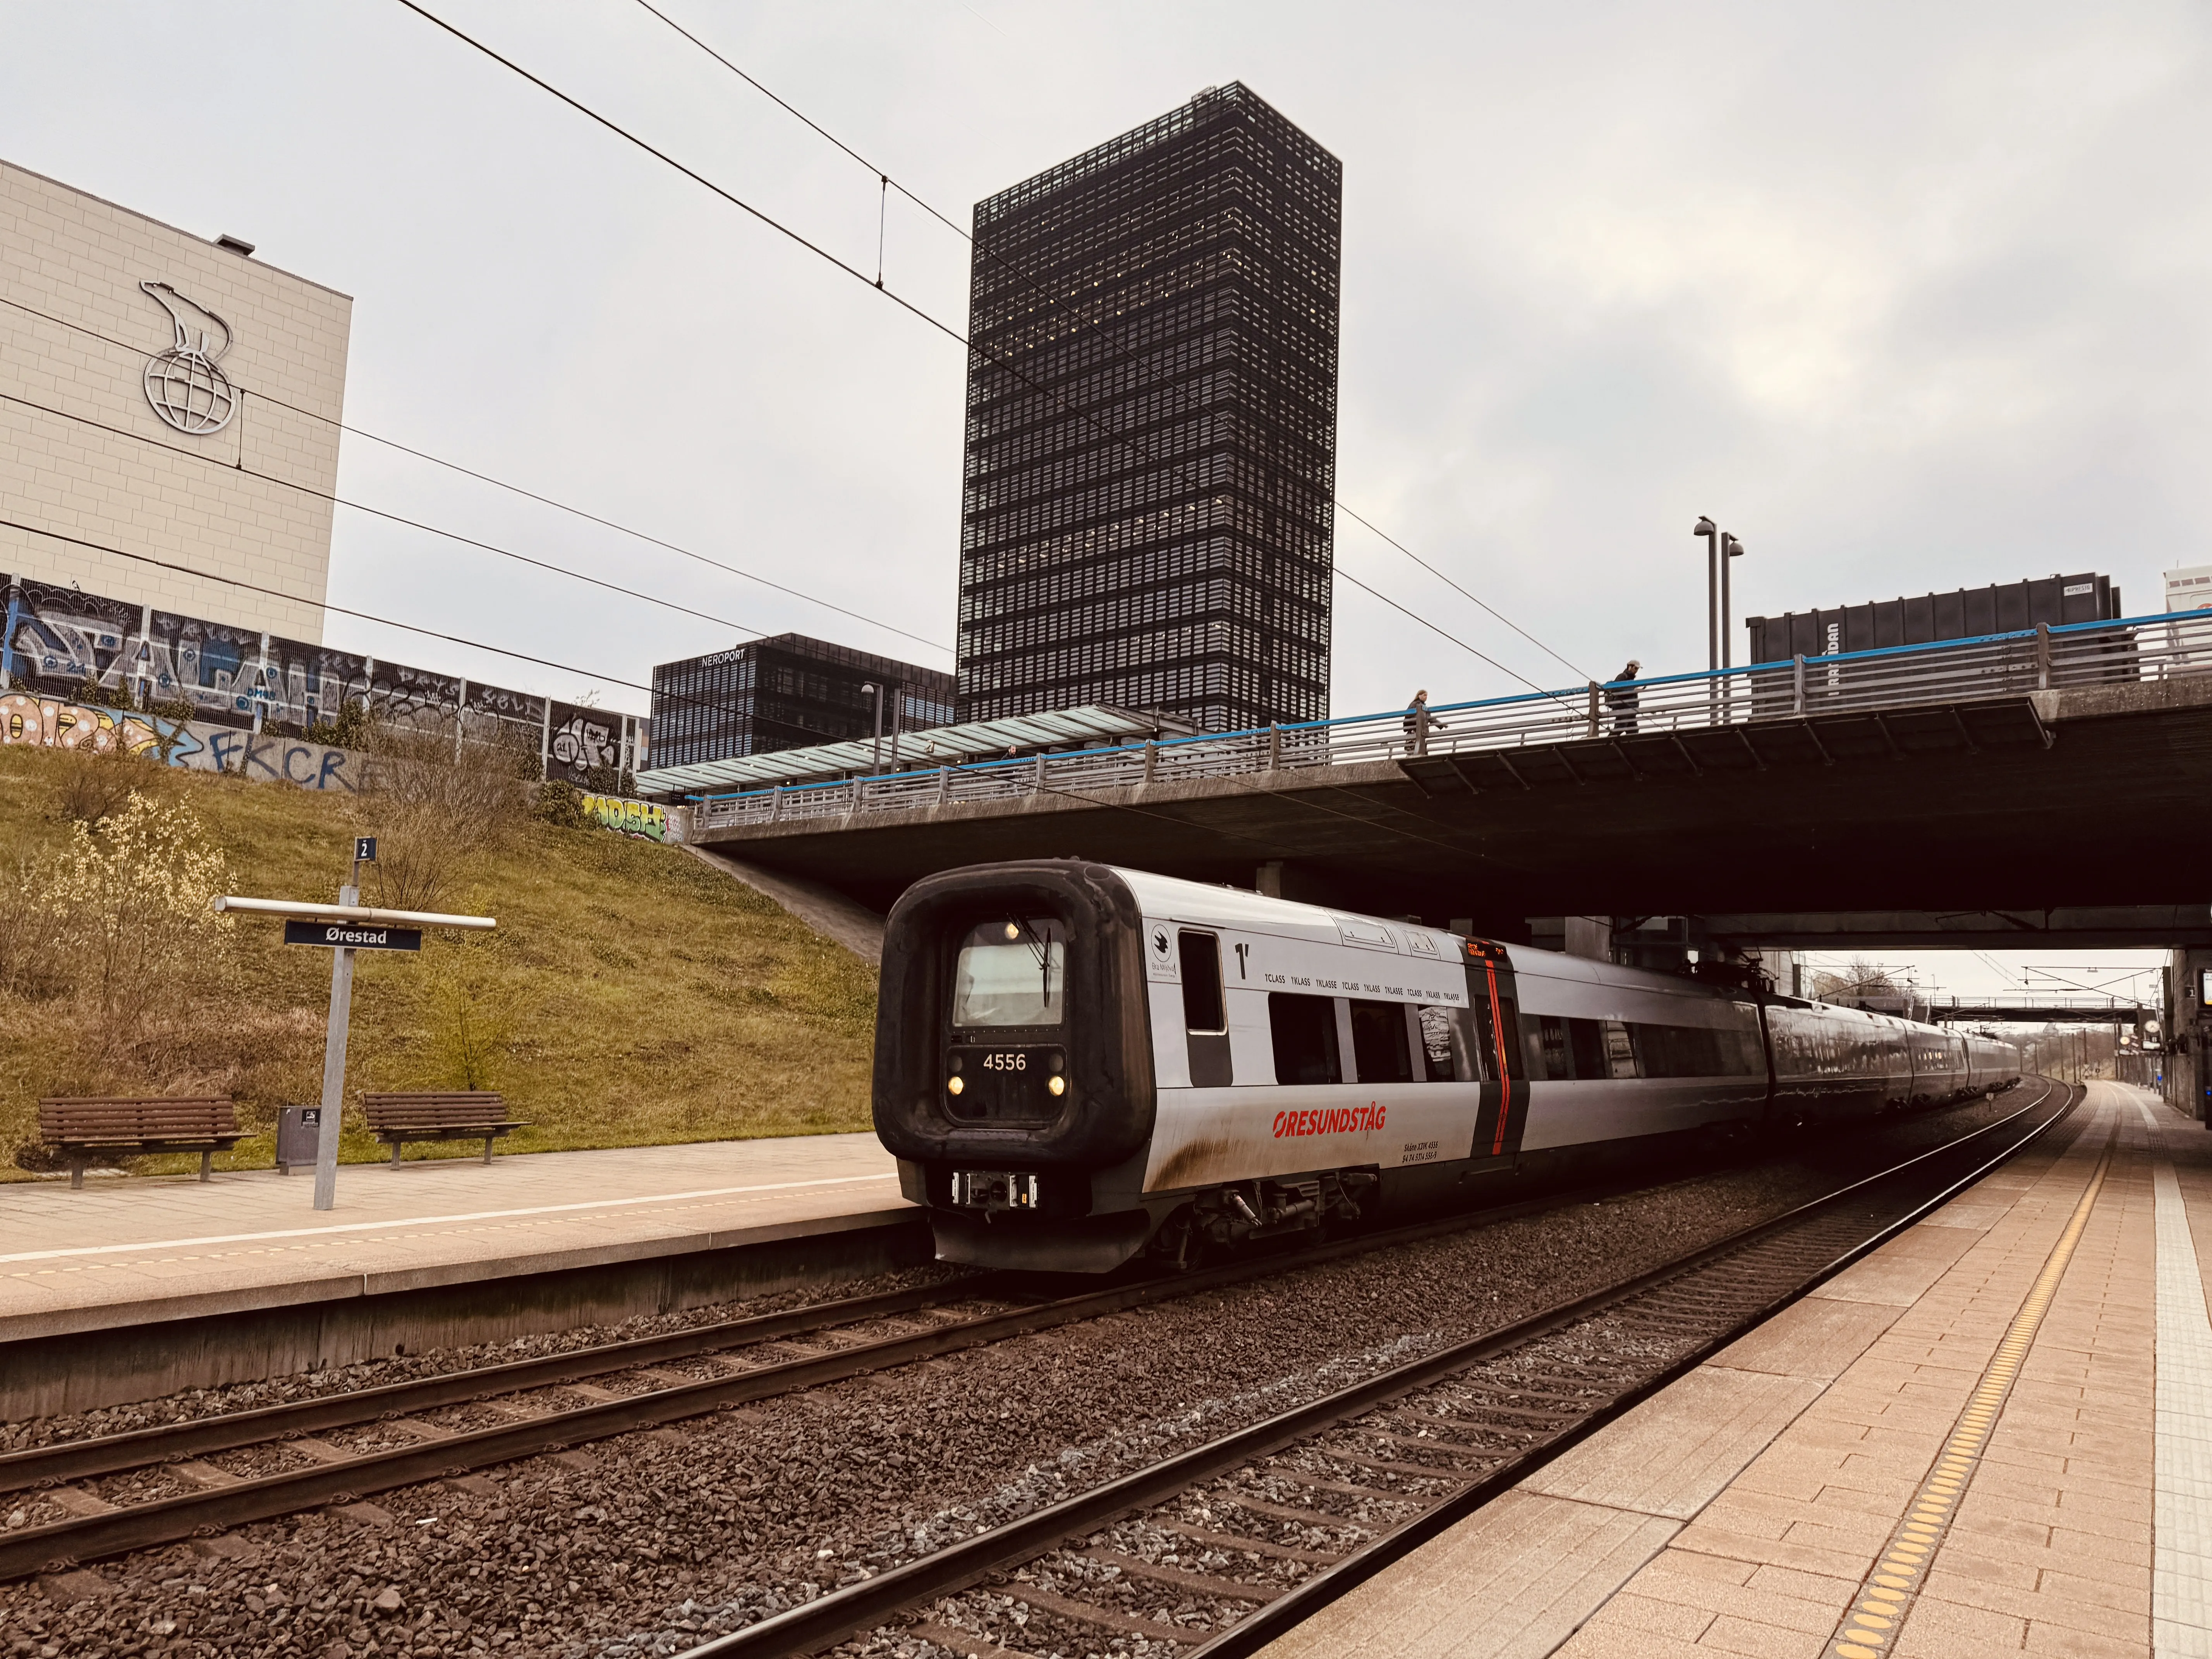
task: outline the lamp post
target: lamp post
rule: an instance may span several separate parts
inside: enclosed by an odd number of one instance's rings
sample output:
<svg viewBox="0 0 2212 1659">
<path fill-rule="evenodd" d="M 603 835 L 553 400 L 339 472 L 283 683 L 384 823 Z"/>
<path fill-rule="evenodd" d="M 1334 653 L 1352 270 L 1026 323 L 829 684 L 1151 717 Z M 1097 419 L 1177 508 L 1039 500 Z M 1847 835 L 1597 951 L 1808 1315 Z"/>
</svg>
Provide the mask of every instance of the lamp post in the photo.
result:
<svg viewBox="0 0 2212 1659">
<path fill-rule="evenodd" d="M 1706 540 L 1708 555 L 1708 597 L 1709 672 L 1716 677 L 1709 683 L 1709 714 L 1714 724 L 1719 723 L 1726 700 L 1718 674 L 1732 665 L 1730 574 L 1730 561 L 1743 555 L 1745 548 L 1738 538 L 1723 532 L 1709 516 L 1701 515 L 1693 527 L 1692 536 Z"/>
<path fill-rule="evenodd" d="M 884 686 L 874 684 L 866 684 L 860 688 L 864 696 L 872 694 L 874 701 L 871 774 L 880 772 L 884 699 Z"/>
<path fill-rule="evenodd" d="M 1720 617 L 1719 620 L 1720 654 L 1719 667 L 1724 670 L 1732 665 L 1730 560 L 1744 556 L 1744 544 L 1732 534 L 1723 534 L 1721 539 L 1720 581 Z"/>
<path fill-rule="evenodd" d="M 1744 555 L 1744 546 L 1735 535 L 1723 533 L 1721 539 L 1719 605 L 1720 668 L 1726 672 L 1732 665 L 1732 629 L 1730 576 L 1733 560 Z M 1732 718 L 1732 682 L 1724 678 L 1722 682 L 1723 719 Z"/>
<path fill-rule="evenodd" d="M 1720 642 L 1718 597 L 1721 564 L 1719 548 L 1722 532 L 1709 516 L 1701 515 L 1693 527 L 1692 535 L 1706 540 L 1708 551 L 1708 595 L 1709 671 L 1717 672 L 1720 665 Z M 1709 680 L 1709 723 L 1718 724 L 1718 681 Z"/>
</svg>

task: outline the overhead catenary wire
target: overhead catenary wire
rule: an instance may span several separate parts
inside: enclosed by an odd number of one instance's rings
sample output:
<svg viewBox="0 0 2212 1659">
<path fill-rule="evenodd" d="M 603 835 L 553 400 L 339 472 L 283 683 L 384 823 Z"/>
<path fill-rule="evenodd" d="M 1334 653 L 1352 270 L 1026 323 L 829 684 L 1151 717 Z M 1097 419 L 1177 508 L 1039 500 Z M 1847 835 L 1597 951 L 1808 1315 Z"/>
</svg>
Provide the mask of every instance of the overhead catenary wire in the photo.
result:
<svg viewBox="0 0 2212 1659">
<path fill-rule="evenodd" d="M 906 199 L 949 228 L 1056 308 L 1065 301 L 975 240 L 974 234 L 791 103 L 647 0 L 635 0 L 639 6 L 854 161 L 878 176 L 884 192 L 896 187 Z M 1332 506 L 1542 652 L 1586 680 L 1591 678 L 1586 672 L 1421 556 L 1333 493 Z M 1135 356 L 1109 338 L 1109 343 L 1123 362 L 1135 363 Z M 882 285 L 882 223 L 879 206 L 878 288 Z M 1093 320 L 1079 323 L 1077 334 L 1101 326 Z M 1347 577 L 1371 594 L 1375 590 Z"/>
<path fill-rule="evenodd" d="M 874 289 L 928 326 L 986 360 L 1058 404 L 1063 411 L 1091 425 L 1100 434 L 1130 449 L 1143 462 L 1150 459 L 1130 437 L 1110 431 L 1088 411 L 1077 409 L 1055 390 L 1040 383 L 1015 363 L 935 316 L 884 284 L 666 152 L 413 0 L 396 0 L 398 3 L 527 82 L 617 137 L 678 173 L 847 276 Z M 1557 696 L 1549 689 L 1439 629 L 1434 630 L 1501 672 L 1544 696 Z M 855 160 L 878 172 L 879 179 L 889 180 L 887 171 L 878 169 L 781 99 L 762 91 Z M 669 25 L 757 88 L 759 84 L 672 21 Z M 1346 576 L 1364 591 L 1382 598 L 1373 587 Z M 1419 620 L 1415 613 L 1392 601 L 1394 607 Z M 655 16 L 669 22 L 664 15 L 647 6 Z M 1403 546 L 1393 540 L 1390 544 L 1405 552 Z M 902 195 L 916 199 L 902 186 Z M 944 221 L 944 216 L 931 210 L 933 216 Z M 1574 671 L 1588 678 L 1583 670 Z"/>
<path fill-rule="evenodd" d="M 689 559 L 951 655 L 951 647 L 893 624 L 608 518 L 319 411 L 305 408 L 255 387 L 240 387 L 241 393 L 400 453 L 660 548 Z M 137 352 L 143 349 L 82 324 L 44 311 L 9 296 L 0 295 L 0 302 L 59 326 L 70 329 L 125 350 Z M 211 459 L 210 463 L 233 470 L 249 470 Z M 144 434 L 125 432 L 125 435 L 158 443 Z M 356 503 L 346 502 L 363 511 L 378 511 Z M 193 453 L 161 443 L 173 453 Z M 293 481 L 276 478 L 273 482 L 289 484 Z"/>
<path fill-rule="evenodd" d="M 157 438 L 1 392 L 0 400 L 198 459 L 210 466 L 289 489 L 331 504 L 362 513 L 554 574 L 760 638 L 767 637 L 765 630 L 668 599 L 419 520 L 366 505 L 310 485 L 168 445 Z"/>
<path fill-rule="evenodd" d="M 466 636 L 408 623 L 324 600 L 313 599 L 275 587 L 97 542 L 44 526 L 0 517 L 0 526 L 178 574 L 294 603 L 483 651 L 516 660 L 579 675 L 611 685 L 652 692 L 653 687 L 604 672 L 494 645 Z"/>
</svg>

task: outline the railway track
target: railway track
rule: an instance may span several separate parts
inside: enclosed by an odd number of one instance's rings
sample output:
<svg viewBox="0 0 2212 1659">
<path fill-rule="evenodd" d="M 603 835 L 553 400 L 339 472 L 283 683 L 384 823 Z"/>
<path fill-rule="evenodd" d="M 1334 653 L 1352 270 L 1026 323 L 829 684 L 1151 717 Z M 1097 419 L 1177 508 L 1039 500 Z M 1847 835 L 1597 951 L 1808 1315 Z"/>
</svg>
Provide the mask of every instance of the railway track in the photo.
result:
<svg viewBox="0 0 2212 1659">
<path fill-rule="evenodd" d="M 0 1455 L 0 1494 L 23 1493 L 56 1515 L 0 1534 L 0 1582 L 161 1545 L 708 1413 L 1150 1304 L 1177 1299 L 1254 1279 L 1609 1195 L 1635 1185 L 1623 1180 L 1174 1276 L 1142 1279 L 1069 1296 L 1042 1297 L 1017 1275 L 989 1274 L 696 1327 L 690 1329 Z M 245 1471 L 202 1461 L 225 1453 Z M 85 1483 L 119 1476 L 103 1492 Z"/>
<path fill-rule="evenodd" d="M 0 1581 L 52 1571 L 546 1453 L 1088 1319 L 1574 1203 L 1631 1186 L 1624 1181 L 1164 1279 L 1138 1279 L 1069 1296 L 1042 1297 L 1012 1275 L 991 1275 L 824 1304 L 556 1354 L 0 1455 L 0 1493 L 21 1492 L 38 1519 L 0 1534 Z M 2039 1102 L 1942 1150 L 1972 1143 L 2039 1109 Z M 231 1468 L 204 1461 L 221 1454 Z"/>
<path fill-rule="evenodd" d="M 687 1650 L 684 1659 L 764 1659 L 812 1653 L 870 1633 L 922 1638 L 957 1654 L 1024 1659 L 1030 1650 L 1094 1649 L 1103 1637 L 1170 1644 L 1206 1659 L 1243 1659 L 1350 1588 L 1474 1510 L 2021 1152 L 2070 1115 L 2081 1091 L 2047 1083 L 2039 1098 L 1995 1123 L 1691 1254 L 1469 1341 L 1457 1344 Z"/>
</svg>

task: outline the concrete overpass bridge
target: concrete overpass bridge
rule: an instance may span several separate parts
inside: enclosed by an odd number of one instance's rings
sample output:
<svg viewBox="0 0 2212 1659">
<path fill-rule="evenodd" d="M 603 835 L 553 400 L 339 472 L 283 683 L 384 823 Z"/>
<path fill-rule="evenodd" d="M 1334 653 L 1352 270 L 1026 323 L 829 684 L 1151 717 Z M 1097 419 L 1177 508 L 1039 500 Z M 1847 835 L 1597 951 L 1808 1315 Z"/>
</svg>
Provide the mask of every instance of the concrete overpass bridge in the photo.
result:
<svg viewBox="0 0 2212 1659">
<path fill-rule="evenodd" d="M 880 909 L 919 875 L 963 863 L 1074 854 L 1386 914 L 1468 919 L 1492 935 L 1525 939 L 1530 916 L 1697 915 L 1715 939 L 1764 944 L 2212 945 L 2212 879 L 2202 854 L 2212 791 L 2212 612 L 2038 630 L 1465 703 L 1410 721 L 1404 711 L 1194 738 L 1130 744 L 700 799 L 688 830 L 696 843 L 786 876 L 819 882 Z"/>
</svg>

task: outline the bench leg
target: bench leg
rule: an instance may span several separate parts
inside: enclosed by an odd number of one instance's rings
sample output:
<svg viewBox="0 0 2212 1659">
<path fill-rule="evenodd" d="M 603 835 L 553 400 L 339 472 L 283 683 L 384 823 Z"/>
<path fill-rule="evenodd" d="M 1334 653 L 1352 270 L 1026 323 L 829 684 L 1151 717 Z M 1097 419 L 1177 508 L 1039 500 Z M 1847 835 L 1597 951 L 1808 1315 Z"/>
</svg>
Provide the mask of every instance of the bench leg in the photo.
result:
<svg viewBox="0 0 2212 1659">
<path fill-rule="evenodd" d="M 211 1161 L 213 1154 L 211 1151 L 203 1151 L 199 1182 L 207 1184 L 211 1179 Z"/>
<path fill-rule="evenodd" d="M 395 1139 L 392 1144 L 392 1167 L 396 1170 L 402 1167 L 403 1140 Z"/>
<path fill-rule="evenodd" d="M 70 1183 L 72 1190 L 82 1190 L 84 1181 L 85 1162 L 81 1158 L 72 1158 L 70 1163 Z"/>
<path fill-rule="evenodd" d="M 494 1142 L 494 1137 L 485 1137 L 483 1157 L 483 1162 L 488 1165 L 492 1162 Z"/>
</svg>

